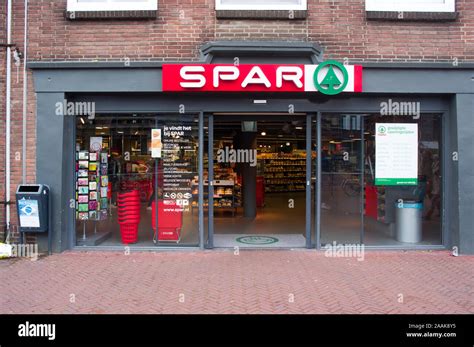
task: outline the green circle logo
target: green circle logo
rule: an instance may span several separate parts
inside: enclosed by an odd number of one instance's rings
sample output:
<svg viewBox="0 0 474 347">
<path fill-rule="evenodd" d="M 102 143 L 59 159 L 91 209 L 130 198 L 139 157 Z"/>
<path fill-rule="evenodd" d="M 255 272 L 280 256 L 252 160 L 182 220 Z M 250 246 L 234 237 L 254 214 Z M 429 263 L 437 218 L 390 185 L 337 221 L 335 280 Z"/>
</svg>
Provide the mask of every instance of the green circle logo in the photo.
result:
<svg viewBox="0 0 474 347">
<path fill-rule="evenodd" d="M 348 83 L 349 76 L 347 70 L 344 65 L 339 62 L 333 60 L 329 60 L 318 65 L 314 73 L 313 79 L 315 85 L 319 92 L 328 95 L 335 95 L 341 93 L 346 87 Z M 319 82 L 318 77 L 323 68 L 328 67 L 325 77 Z M 341 72 L 343 76 L 343 81 L 341 82 L 334 70 L 335 68 Z"/>
<path fill-rule="evenodd" d="M 385 126 L 379 126 L 378 131 L 380 134 L 385 134 L 387 130 L 386 130 Z"/>
<path fill-rule="evenodd" d="M 276 243 L 280 240 L 274 237 L 264 236 L 244 236 L 242 237 L 237 237 L 236 241 L 244 244 L 261 245 L 266 245 Z"/>
</svg>

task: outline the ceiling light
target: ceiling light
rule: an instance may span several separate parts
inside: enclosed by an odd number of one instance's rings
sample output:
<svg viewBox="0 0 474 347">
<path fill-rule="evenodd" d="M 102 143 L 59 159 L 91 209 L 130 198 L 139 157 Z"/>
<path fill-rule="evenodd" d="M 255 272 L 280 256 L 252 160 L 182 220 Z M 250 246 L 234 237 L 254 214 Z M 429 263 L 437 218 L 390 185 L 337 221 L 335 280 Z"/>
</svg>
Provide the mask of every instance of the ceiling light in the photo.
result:
<svg viewBox="0 0 474 347">
<path fill-rule="evenodd" d="M 263 136 L 266 136 L 266 132 L 261 132 L 262 137 Z"/>
</svg>

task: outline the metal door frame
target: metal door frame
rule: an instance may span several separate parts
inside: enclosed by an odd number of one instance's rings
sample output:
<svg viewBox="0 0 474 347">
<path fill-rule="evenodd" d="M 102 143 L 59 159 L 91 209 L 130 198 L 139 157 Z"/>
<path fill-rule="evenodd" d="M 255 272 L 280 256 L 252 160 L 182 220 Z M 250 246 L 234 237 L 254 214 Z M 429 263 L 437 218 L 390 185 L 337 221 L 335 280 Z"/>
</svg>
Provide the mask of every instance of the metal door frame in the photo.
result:
<svg viewBox="0 0 474 347">
<path fill-rule="evenodd" d="M 206 248 L 210 249 L 214 249 L 214 213 L 213 202 L 214 188 L 213 184 L 214 178 L 214 173 L 213 169 L 214 161 L 213 155 L 214 151 L 214 113 L 204 113 L 203 125 L 207 119 L 208 129 L 207 137 L 208 143 L 207 149 L 208 153 L 208 209 L 207 238 L 204 242 Z M 305 248 L 310 249 L 315 247 L 312 241 L 313 231 L 312 225 L 311 206 L 312 201 L 311 186 L 312 160 L 311 155 L 312 133 L 312 121 L 314 117 L 314 113 L 304 113 L 298 117 L 305 117 L 306 127 L 306 169 L 305 208 Z M 201 146 L 201 141 L 204 143 L 204 139 L 199 140 L 201 149 L 204 145 Z M 243 114 L 239 117 L 245 117 L 250 115 Z M 202 178 L 203 170 L 200 170 L 200 176 Z M 314 225 L 320 224 L 316 219 Z M 200 196 L 202 199 L 203 195 L 200 191 Z M 200 198 L 200 207 L 202 202 Z M 316 240 L 319 237 L 315 236 Z M 268 117 L 272 117 L 270 114 Z M 276 114 L 277 112 L 272 112 Z"/>
</svg>

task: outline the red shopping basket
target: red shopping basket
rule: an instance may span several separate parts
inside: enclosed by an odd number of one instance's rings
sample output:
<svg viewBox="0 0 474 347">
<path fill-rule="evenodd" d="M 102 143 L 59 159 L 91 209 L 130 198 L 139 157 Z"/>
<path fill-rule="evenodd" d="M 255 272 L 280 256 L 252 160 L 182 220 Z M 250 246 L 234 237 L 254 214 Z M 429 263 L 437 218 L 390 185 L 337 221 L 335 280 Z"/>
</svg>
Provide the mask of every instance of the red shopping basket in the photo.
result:
<svg viewBox="0 0 474 347">
<path fill-rule="evenodd" d="M 119 211 L 132 211 L 139 212 L 140 210 L 140 204 L 134 204 L 136 203 L 131 204 L 119 203 L 118 205 Z"/>
<path fill-rule="evenodd" d="M 121 233 L 122 243 L 127 244 L 136 243 L 138 238 L 138 223 L 130 223 L 126 222 L 128 223 L 120 223 L 120 229 Z"/>
<path fill-rule="evenodd" d="M 137 196 L 139 195 L 139 191 L 136 189 L 132 190 L 130 190 L 125 192 L 121 192 L 117 195 L 125 197 L 132 196 Z"/>
<path fill-rule="evenodd" d="M 182 212 L 181 207 L 174 203 L 165 205 L 163 201 L 159 199 L 158 204 L 158 238 L 156 238 L 156 209 L 156 205 L 154 200 L 152 203 L 152 226 L 154 233 L 154 242 L 159 241 L 172 241 L 179 242 L 181 233 L 182 223 Z"/>
</svg>

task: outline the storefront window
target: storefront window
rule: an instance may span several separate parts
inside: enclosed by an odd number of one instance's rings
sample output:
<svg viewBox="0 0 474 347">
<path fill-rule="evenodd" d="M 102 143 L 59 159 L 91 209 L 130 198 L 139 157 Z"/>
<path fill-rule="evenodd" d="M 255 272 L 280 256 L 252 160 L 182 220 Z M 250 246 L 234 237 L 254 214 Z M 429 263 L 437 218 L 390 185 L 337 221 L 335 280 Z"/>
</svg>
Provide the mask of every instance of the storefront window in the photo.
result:
<svg viewBox="0 0 474 347">
<path fill-rule="evenodd" d="M 365 118 L 365 191 L 364 242 L 369 245 L 438 245 L 442 243 L 441 232 L 442 202 L 441 149 L 441 115 L 422 114 L 418 117 L 372 115 Z M 381 135 L 380 131 L 389 131 L 394 129 L 394 134 L 383 137 L 385 141 L 377 141 L 376 137 Z M 399 176 L 387 180 L 386 176 Z"/>
<path fill-rule="evenodd" d="M 139 246 L 172 245 L 198 245 L 198 214 L 194 208 L 197 204 L 198 160 L 197 148 L 198 142 L 198 120 L 195 116 L 136 115 L 97 115 L 93 120 L 82 117 L 77 118 L 76 139 L 76 235 L 77 245 L 88 246 L 106 246 L 129 245 Z"/>
<path fill-rule="evenodd" d="M 322 131 L 321 168 L 322 173 L 321 196 L 321 244 L 344 243 L 363 243 L 367 245 L 407 247 L 421 245 L 438 245 L 442 243 L 441 232 L 442 202 L 441 151 L 441 116 L 425 114 L 416 117 L 345 114 L 323 115 L 321 127 Z"/>
</svg>

